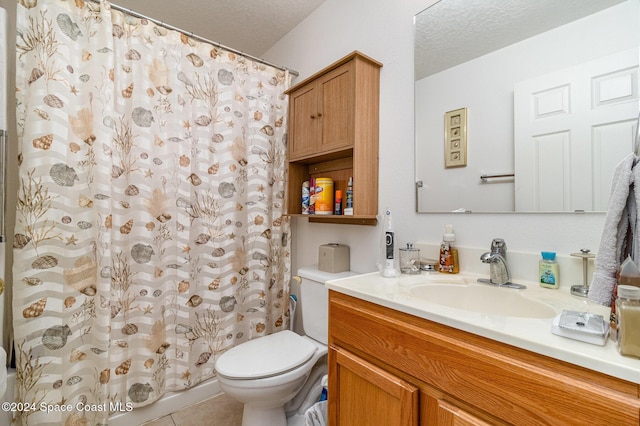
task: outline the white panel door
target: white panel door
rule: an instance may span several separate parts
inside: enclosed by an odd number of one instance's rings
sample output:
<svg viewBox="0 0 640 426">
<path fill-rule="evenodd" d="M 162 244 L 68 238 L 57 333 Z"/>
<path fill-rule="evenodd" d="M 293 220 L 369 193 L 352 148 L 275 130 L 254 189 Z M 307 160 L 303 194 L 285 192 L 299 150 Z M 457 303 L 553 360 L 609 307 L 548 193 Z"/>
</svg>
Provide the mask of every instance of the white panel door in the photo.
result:
<svg viewBox="0 0 640 426">
<path fill-rule="evenodd" d="M 515 199 L 516 211 L 606 211 L 613 171 L 622 158 L 632 152 L 639 108 L 638 101 L 638 49 L 632 49 L 614 55 L 518 83 L 514 86 Z"/>
</svg>

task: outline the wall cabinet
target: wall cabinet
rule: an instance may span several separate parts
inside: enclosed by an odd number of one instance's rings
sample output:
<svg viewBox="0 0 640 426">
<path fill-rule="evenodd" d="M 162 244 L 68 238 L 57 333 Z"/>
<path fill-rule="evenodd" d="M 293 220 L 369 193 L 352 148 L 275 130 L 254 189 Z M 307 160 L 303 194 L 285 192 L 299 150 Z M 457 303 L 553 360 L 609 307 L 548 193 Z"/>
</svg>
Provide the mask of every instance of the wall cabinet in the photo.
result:
<svg viewBox="0 0 640 426">
<path fill-rule="evenodd" d="M 289 96 L 288 163 L 287 213 L 291 215 L 301 214 L 301 194 L 303 182 L 312 178 L 329 177 L 334 180 L 334 190 L 341 190 L 345 195 L 349 177 L 353 178 L 354 216 L 308 215 L 310 221 L 376 225 L 378 194 L 379 75 L 382 64 L 356 51 L 292 87 L 286 92 Z"/>
<path fill-rule="evenodd" d="M 342 426 L 367 424 L 404 425 L 410 424 L 429 425 L 578 425 L 640 425 L 639 385 L 449 327 L 348 296 L 330 290 L 329 325 L 329 424 Z M 411 404 L 404 402 L 406 412 L 392 420 L 384 419 L 382 411 L 391 411 L 401 404 L 402 398 L 412 400 Z M 376 398 L 373 390 L 380 387 L 401 396 L 403 392 L 411 396 L 392 397 L 386 394 Z M 363 417 L 375 412 L 374 420 Z"/>
<path fill-rule="evenodd" d="M 289 132 L 289 160 L 298 160 L 340 150 L 351 149 L 354 145 L 355 97 L 352 90 L 354 86 L 355 61 L 352 60 L 324 74 L 290 93 L 291 122 Z"/>
</svg>

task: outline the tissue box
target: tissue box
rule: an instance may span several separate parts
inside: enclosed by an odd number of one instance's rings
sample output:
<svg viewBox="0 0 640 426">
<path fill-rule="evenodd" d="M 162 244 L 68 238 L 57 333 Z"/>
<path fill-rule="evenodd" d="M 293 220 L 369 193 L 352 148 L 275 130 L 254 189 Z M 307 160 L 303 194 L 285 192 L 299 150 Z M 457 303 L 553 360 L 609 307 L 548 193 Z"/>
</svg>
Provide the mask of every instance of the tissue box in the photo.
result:
<svg viewBox="0 0 640 426">
<path fill-rule="evenodd" d="M 335 243 L 332 243 L 323 245 L 319 246 L 318 269 L 321 271 L 332 273 L 336 273 L 345 272 L 350 270 L 350 263 L 349 246 Z"/>
</svg>

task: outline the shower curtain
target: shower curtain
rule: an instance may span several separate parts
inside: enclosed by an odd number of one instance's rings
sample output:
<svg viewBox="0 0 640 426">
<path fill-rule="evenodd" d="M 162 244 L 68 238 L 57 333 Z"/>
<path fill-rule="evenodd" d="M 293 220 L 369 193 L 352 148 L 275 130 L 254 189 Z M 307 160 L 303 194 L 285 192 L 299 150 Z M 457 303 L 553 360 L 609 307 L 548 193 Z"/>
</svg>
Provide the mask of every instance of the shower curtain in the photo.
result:
<svg viewBox="0 0 640 426">
<path fill-rule="evenodd" d="M 18 401 L 24 404 L 18 416 L 23 424 L 105 424 L 109 414 L 149 404 L 168 391 L 188 388 L 214 375 L 214 362 L 219 354 L 241 342 L 286 328 L 290 258 L 289 223 L 283 212 L 286 166 L 285 162 L 287 97 L 283 93 L 290 85 L 289 74 L 142 19 L 113 10 L 108 2 L 49 0 L 19 1 L 17 16 L 17 105 L 19 144 L 19 184 L 14 245 L 14 319 Z"/>
</svg>

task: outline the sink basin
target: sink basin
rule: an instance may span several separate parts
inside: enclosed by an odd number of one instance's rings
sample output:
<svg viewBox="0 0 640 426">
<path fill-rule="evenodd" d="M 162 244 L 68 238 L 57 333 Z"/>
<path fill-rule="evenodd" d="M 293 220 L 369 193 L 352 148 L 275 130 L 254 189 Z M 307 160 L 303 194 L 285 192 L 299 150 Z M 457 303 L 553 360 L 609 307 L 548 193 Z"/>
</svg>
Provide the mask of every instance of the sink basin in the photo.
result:
<svg viewBox="0 0 640 426">
<path fill-rule="evenodd" d="M 462 285 L 456 284 L 428 284 L 413 287 L 410 291 L 412 296 L 433 303 L 453 308 L 499 316 L 533 318 L 551 318 L 557 315 L 555 309 L 548 305 L 528 298 L 524 295 L 524 291 L 479 284 Z"/>
</svg>

